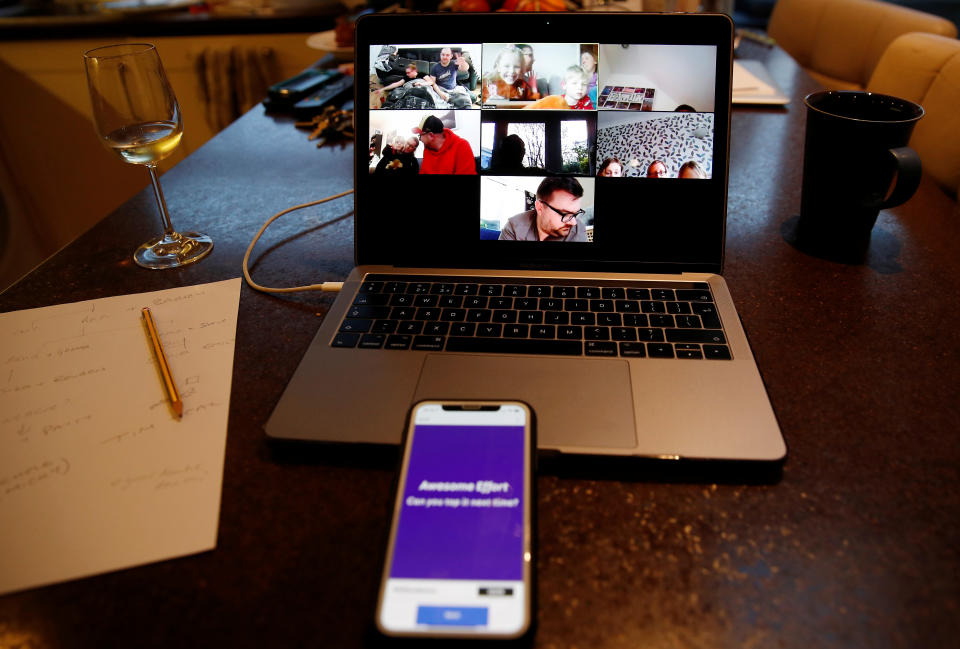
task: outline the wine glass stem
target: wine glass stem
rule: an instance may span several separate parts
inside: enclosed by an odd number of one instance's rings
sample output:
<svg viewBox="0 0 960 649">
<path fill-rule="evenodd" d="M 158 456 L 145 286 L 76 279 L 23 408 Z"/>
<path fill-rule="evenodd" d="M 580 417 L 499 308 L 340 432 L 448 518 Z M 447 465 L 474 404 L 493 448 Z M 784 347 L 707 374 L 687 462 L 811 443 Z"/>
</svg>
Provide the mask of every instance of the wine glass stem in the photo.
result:
<svg viewBox="0 0 960 649">
<path fill-rule="evenodd" d="M 152 184 L 161 215 L 165 235 L 169 236 L 175 233 L 170 218 L 165 200 L 158 177 L 156 169 L 156 165 L 148 164 L 146 166 L 149 172 Z"/>
</svg>

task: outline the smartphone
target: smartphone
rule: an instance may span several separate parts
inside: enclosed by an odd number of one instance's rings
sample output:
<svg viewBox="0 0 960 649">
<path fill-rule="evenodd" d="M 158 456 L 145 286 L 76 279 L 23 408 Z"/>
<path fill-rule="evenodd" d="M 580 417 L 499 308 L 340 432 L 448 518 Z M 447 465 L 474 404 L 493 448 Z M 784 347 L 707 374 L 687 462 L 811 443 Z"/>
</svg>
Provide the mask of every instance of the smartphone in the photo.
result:
<svg viewBox="0 0 960 649">
<path fill-rule="evenodd" d="M 532 410 L 522 402 L 421 401 L 412 407 L 406 431 L 393 514 L 376 611 L 376 626 L 381 633 L 390 637 L 518 639 L 532 632 L 534 591 L 534 493 L 535 429 Z"/>
</svg>

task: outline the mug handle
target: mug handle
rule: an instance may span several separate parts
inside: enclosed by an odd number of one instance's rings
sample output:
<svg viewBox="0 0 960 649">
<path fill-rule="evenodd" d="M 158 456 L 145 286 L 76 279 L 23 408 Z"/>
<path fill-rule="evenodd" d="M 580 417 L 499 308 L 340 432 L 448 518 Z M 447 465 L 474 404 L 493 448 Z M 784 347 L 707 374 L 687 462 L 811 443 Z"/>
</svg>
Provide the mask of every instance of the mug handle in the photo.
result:
<svg viewBox="0 0 960 649">
<path fill-rule="evenodd" d="M 885 209 L 903 204 L 916 192 L 920 182 L 922 171 L 921 161 L 917 153 L 909 147 L 901 147 L 888 150 L 894 160 L 897 172 L 897 179 L 895 187 L 888 198 L 880 205 L 880 209 Z"/>
</svg>

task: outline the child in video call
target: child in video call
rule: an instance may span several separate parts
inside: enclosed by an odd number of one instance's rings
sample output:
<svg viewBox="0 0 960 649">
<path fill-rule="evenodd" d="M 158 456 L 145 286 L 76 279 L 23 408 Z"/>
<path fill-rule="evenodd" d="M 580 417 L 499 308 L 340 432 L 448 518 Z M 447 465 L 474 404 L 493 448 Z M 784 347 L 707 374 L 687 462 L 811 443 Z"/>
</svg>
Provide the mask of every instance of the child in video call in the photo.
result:
<svg viewBox="0 0 960 649">
<path fill-rule="evenodd" d="M 527 108 L 540 109 L 580 109 L 593 110 L 594 106 L 587 94 L 589 76 L 581 67 L 574 65 L 566 69 L 562 95 L 549 95 L 525 107 Z"/>
<path fill-rule="evenodd" d="M 501 99 L 514 100 L 527 100 L 536 99 L 540 96 L 533 91 L 522 77 L 524 64 L 521 50 L 513 45 L 506 45 L 501 50 L 494 63 L 493 68 L 483 79 L 482 101 Z"/>
</svg>

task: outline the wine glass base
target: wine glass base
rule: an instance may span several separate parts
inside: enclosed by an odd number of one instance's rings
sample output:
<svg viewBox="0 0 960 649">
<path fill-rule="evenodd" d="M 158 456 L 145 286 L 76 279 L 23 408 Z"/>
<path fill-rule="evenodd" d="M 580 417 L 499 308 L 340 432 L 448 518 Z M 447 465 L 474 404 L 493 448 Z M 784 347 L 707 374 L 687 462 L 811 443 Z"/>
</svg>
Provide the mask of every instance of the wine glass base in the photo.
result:
<svg viewBox="0 0 960 649">
<path fill-rule="evenodd" d="M 163 269 L 174 268 L 187 265 L 198 261 L 210 253 L 213 248 L 213 240 L 205 234 L 194 232 L 179 233 L 175 232 L 152 240 L 141 245 L 133 255 L 135 262 L 142 267 L 152 269 Z"/>
</svg>

